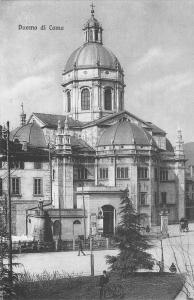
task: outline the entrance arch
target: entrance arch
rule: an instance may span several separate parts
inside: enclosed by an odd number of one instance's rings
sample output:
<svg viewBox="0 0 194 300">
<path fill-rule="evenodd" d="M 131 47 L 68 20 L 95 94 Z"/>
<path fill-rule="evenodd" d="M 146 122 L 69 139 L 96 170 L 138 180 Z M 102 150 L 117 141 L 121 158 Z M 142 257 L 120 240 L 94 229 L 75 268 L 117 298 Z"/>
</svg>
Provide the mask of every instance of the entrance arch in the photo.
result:
<svg viewBox="0 0 194 300">
<path fill-rule="evenodd" d="M 115 218 L 115 208 L 113 206 L 109 205 L 104 205 L 103 207 L 102 205 L 103 217 L 103 235 L 110 235 L 114 234 Z"/>
</svg>

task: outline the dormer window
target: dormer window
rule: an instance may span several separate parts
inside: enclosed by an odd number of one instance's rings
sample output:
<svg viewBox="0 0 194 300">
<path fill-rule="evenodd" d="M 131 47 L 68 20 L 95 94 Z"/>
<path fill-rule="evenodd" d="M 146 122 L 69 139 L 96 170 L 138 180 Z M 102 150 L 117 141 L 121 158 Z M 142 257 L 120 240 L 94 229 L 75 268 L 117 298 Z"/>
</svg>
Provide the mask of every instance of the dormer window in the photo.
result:
<svg viewBox="0 0 194 300">
<path fill-rule="evenodd" d="M 86 88 L 84 88 L 81 93 L 81 109 L 84 110 L 90 110 L 90 93 L 88 89 Z"/>
</svg>

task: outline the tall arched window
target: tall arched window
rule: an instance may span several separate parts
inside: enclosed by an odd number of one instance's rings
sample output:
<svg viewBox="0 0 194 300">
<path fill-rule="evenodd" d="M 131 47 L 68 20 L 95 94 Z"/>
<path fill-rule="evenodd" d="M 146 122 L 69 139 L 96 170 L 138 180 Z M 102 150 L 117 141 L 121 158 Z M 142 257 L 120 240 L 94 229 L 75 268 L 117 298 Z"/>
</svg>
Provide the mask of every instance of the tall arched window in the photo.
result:
<svg viewBox="0 0 194 300">
<path fill-rule="evenodd" d="M 86 88 L 84 88 L 81 93 L 81 109 L 84 110 L 90 110 L 90 93 L 88 89 Z"/>
<path fill-rule="evenodd" d="M 112 110 L 112 95 L 111 90 L 112 89 L 108 88 L 105 90 L 104 97 L 104 106 L 105 110 Z"/>
<path fill-rule="evenodd" d="M 122 111 L 123 109 L 123 94 L 124 93 L 120 92 L 119 97 L 119 111 Z"/>
<path fill-rule="evenodd" d="M 59 220 L 56 220 L 53 225 L 53 235 L 55 236 L 59 236 L 61 231 L 61 224 Z"/>
<path fill-rule="evenodd" d="M 93 31 L 94 30 L 90 29 L 89 34 L 89 41 L 93 41 Z"/>
<path fill-rule="evenodd" d="M 70 112 L 71 110 L 71 95 L 70 91 L 67 91 L 67 112 Z"/>
</svg>

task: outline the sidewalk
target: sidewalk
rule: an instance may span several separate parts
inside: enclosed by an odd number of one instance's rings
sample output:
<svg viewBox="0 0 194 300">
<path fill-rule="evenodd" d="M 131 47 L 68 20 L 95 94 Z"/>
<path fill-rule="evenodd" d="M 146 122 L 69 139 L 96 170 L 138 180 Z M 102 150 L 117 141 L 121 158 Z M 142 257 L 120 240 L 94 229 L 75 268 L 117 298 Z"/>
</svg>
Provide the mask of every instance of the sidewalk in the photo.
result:
<svg viewBox="0 0 194 300">
<path fill-rule="evenodd" d="M 171 224 L 173 225 L 168 225 L 168 232 L 170 237 L 174 237 L 178 236 L 182 235 L 181 236 L 185 234 L 183 231 L 181 234 L 180 229 L 180 228 L 179 224 Z M 161 226 L 152 226 L 150 233 L 152 236 L 152 234 L 156 236 L 157 237 L 161 236 L 160 227 Z M 189 231 L 194 231 L 194 223 L 189 223 Z"/>
<path fill-rule="evenodd" d="M 180 292 L 175 299 L 176 300 L 194 300 L 194 292 L 191 287 L 191 285 L 190 287 L 187 283 L 184 288 L 183 286 L 182 292 L 181 290 Z M 183 291 L 187 290 L 191 293 L 190 294 L 188 298 L 185 292 Z M 186 286 L 186 290 L 185 288 Z"/>
</svg>

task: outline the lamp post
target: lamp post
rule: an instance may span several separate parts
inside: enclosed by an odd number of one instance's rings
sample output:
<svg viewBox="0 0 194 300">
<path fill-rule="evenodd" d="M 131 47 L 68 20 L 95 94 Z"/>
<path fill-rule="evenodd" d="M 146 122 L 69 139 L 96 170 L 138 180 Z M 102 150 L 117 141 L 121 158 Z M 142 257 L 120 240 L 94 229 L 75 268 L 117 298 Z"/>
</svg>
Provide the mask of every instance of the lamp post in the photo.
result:
<svg viewBox="0 0 194 300">
<path fill-rule="evenodd" d="M 93 238 L 91 233 L 90 238 L 90 256 L 91 270 L 91 276 L 94 276 L 94 261 L 93 246 Z"/>
<path fill-rule="evenodd" d="M 168 236 L 169 236 L 168 231 L 168 211 L 166 207 L 164 205 L 160 212 L 161 223 L 160 226 L 161 236 L 160 240 L 161 246 L 161 259 L 160 272 L 164 272 L 164 261 L 163 244 L 163 237 Z"/>
<path fill-rule="evenodd" d="M 86 239 L 86 220 L 85 205 L 85 201 L 83 188 L 84 184 L 82 186 L 82 197 L 83 203 L 84 217 L 84 245 L 85 247 Z"/>
<path fill-rule="evenodd" d="M 7 201 L 7 218 L 8 216 L 7 222 L 8 240 L 8 260 L 9 272 L 8 277 L 9 275 L 9 281 L 11 285 L 12 283 L 12 232 L 11 213 L 11 186 L 10 181 L 11 183 L 10 170 L 10 155 L 9 142 L 10 132 L 9 125 L 9 121 L 7 121 L 7 128 L 4 129 L 3 132 L 6 138 L 6 150 L 7 168 L 7 192 L 8 196 Z"/>
<path fill-rule="evenodd" d="M 160 225 L 160 229 L 162 236 L 167 236 L 167 237 L 169 236 L 168 231 L 168 211 L 166 207 L 164 205 L 160 212 L 160 218 L 161 220 Z"/>
</svg>

